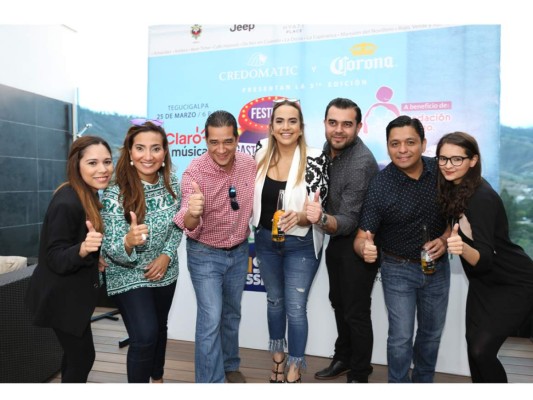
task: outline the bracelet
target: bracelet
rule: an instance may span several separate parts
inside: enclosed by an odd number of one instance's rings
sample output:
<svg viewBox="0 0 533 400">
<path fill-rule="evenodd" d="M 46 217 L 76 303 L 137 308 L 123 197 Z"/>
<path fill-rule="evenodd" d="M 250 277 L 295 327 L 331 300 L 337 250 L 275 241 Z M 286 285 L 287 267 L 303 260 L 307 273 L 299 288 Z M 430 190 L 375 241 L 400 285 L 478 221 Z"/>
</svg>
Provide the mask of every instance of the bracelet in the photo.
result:
<svg viewBox="0 0 533 400">
<path fill-rule="evenodd" d="M 319 219 L 318 224 L 323 230 L 326 227 L 328 218 L 327 215 L 324 210 L 323 210 Z"/>
<path fill-rule="evenodd" d="M 125 235 L 124 235 L 123 239 L 123 243 L 126 248 L 131 250 L 132 248 L 133 250 L 133 247 L 128 245 L 127 240 L 126 242 L 126 238 L 127 234 Z"/>
</svg>

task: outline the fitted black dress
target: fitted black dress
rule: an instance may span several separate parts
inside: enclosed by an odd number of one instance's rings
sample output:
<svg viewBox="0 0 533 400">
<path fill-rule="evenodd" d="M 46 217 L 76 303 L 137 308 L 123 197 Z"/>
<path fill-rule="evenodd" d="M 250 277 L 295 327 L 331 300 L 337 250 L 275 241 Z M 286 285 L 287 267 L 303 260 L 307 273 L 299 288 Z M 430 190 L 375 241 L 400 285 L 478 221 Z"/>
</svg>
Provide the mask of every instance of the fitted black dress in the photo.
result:
<svg viewBox="0 0 533 400">
<path fill-rule="evenodd" d="M 469 201 L 467 210 L 460 223 L 461 228 L 459 232 L 464 242 L 477 250 L 481 256 L 476 266 L 472 266 L 461 257 L 464 270 L 469 280 L 469 285 L 466 308 L 466 331 L 467 337 L 474 332 L 484 332 L 496 336 L 510 336 L 516 331 L 533 310 L 533 261 L 521 247 L 510 241 L 508 229 L 508 222 L 502 200 L 487 182 L 483 181 Z M 472 233 L 467 232 L 469 224 Z"/>
</svg>

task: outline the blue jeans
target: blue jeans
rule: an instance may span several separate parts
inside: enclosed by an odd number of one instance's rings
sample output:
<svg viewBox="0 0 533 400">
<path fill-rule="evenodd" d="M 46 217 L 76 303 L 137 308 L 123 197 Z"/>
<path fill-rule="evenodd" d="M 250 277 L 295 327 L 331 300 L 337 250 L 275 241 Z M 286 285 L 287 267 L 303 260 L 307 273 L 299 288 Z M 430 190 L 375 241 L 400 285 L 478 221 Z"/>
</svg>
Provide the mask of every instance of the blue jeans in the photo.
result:
<svg viewBox="0 0 533 400">
<path fill-rule="evenodd" d="M 444 256 L 439 259 L 436 264 L 436 272 L 432 275 L 424 275 L 418 262 L 402 261 L 382 253 L 381 272 L 385 303 L 388 311 L 388 320 L 389 324 L 387 346 L 388 382 L 410 382 L 409 371 L 412 362 L 414 366 L 412 373 L 412 382 L 429 383 L 433 382 L 435 369 L 442 331 L 444 327 L 448 301 L 450 282 L 450 270 L 448 258 Z M 415 320 L 415 314 L 417 321 L 417 332 L 413 346 L 413 339 Z"/>
<path fill-rule="evenodd" d="M 215 248 L 187 238 L 186 248 L 187 252 L 188 266 L 197 301 L 197 311 L 195 341 L 195 382 L 200 383 L 223 383 L 226 371 L 238 371 L 240 366 L 239 347 L 239 328 L 241 316 L 241 301 L 246 279 L 249 255 L 249 248 L 247 240 L 234 249 L 228 250 Z"/>
<path fill-rule="evenodd" d="M 176 282 L 167 286 L 151 288 L 147 287 L 134 289 L 112 296 L 120 311 L 129 336 L 129 345 L 127 357 L 127 374 L 129 383 L 148 383 L 151 378 L 158 380 L 163 377 L 167 339 L 167 325 L 168 315 L 175 292 Z"/>
<path fill-rule="evenodd" d="M 297 367 L 306 367 L 304 354 L 308 335 L 307 305 L 310 288 L 319 266 L 320 260 L 315 257 L 312 228 L 305 237 L 286 235 L 284 244 L 273 243 L 271 239 L 271 231 L 260 226 L 255 230 L 255 242 L 256 258 L 267 293 L 267 315 L 270 341 L 269 348 L 271 352 L 284 352 L 286 328 L 288 320 L 288 349 L 289 357 L 287 365 L 293 364 Z"/>
</svg>

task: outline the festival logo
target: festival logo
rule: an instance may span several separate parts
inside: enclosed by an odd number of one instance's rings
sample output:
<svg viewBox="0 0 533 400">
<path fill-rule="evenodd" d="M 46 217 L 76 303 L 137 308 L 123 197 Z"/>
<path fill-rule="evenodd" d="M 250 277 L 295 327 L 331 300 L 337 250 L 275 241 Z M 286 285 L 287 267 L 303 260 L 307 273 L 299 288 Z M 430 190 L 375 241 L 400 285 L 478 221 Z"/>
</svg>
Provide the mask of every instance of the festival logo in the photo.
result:
<svg viewBox="0 0 533 400">
<path fill-rule="evenodd" d="M 273 103 L 277 100 L 282 100 L 286 98 L 282 96 L 267 96 L 252 100 L 243 106 L 239 114 L 238 121 L 241 131 L 240 142 L 256 144 L 261 139 L 268 137 L 270 118 L 272 113 Z"/>
<path fill-rule="evenodd" d="M 258 269 L 256 258 L 254 238 L 252 233 L 248 240 L 249 242 L 249 260 L 246 280 L 245 291 L 266 292 L 266 287 L 265 289 L 264 283 L 261 277 L 259 267 Z"/>
</svg>

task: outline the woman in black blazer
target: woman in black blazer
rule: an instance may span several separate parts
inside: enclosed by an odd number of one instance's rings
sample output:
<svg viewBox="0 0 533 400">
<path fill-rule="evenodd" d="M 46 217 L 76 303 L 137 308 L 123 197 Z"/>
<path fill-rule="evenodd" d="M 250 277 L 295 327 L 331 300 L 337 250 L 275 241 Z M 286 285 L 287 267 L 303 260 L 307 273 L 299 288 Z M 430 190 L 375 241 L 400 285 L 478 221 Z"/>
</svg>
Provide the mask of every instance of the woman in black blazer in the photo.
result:
<svg viewBox="0 0 533 400">
<path fill-rule="evenodd" d="M 105 189 L 109 184 L 113 170 L 111 150 L 108 144 L 100 138 L 93 136 L 85 136 L 78 139 L 72 144 L 67 161 L 67 181 L 58 187 L 48 207 L 41 230 L 38 264 L 31 278 L 27 292 L 26 301 L 34 317 L 33 321 L 35 325 L 53 328 L 64 351 L 61 369 L 61 378 L 63 383 L 86 382 L 95 358 L 95 352 L 90 323 L 96 304 L 99 292 L 99 277 L 98 268 L 100 248 L 102 241 L 103 223 L 99 211 L 102 207 L 98 197 L 98 190 Z"/>
<path fill-rule="evenodd" d="M 473 383 L 508 383 L 506 371 L 498 358 L 499 350 L 508 337 L 513 335 L 533 312 L 533 259 L 519 246 L 510 240 L 508 219 L 501 197 L 482 176 L 481 156 L 478 144 L 474 137 L 464 132 L 455 132 L 444 135 L 439 141 L 437 147 L 437 158 L 440 170 L 438 181 L 439 201 L 445 214 L 452 220 L 452 233 L 447 240 L 448 252 L 460 256 L 461 263 L 469 282 L 465 317 L 467 352 L 471 375 Z"/>
</svg>

